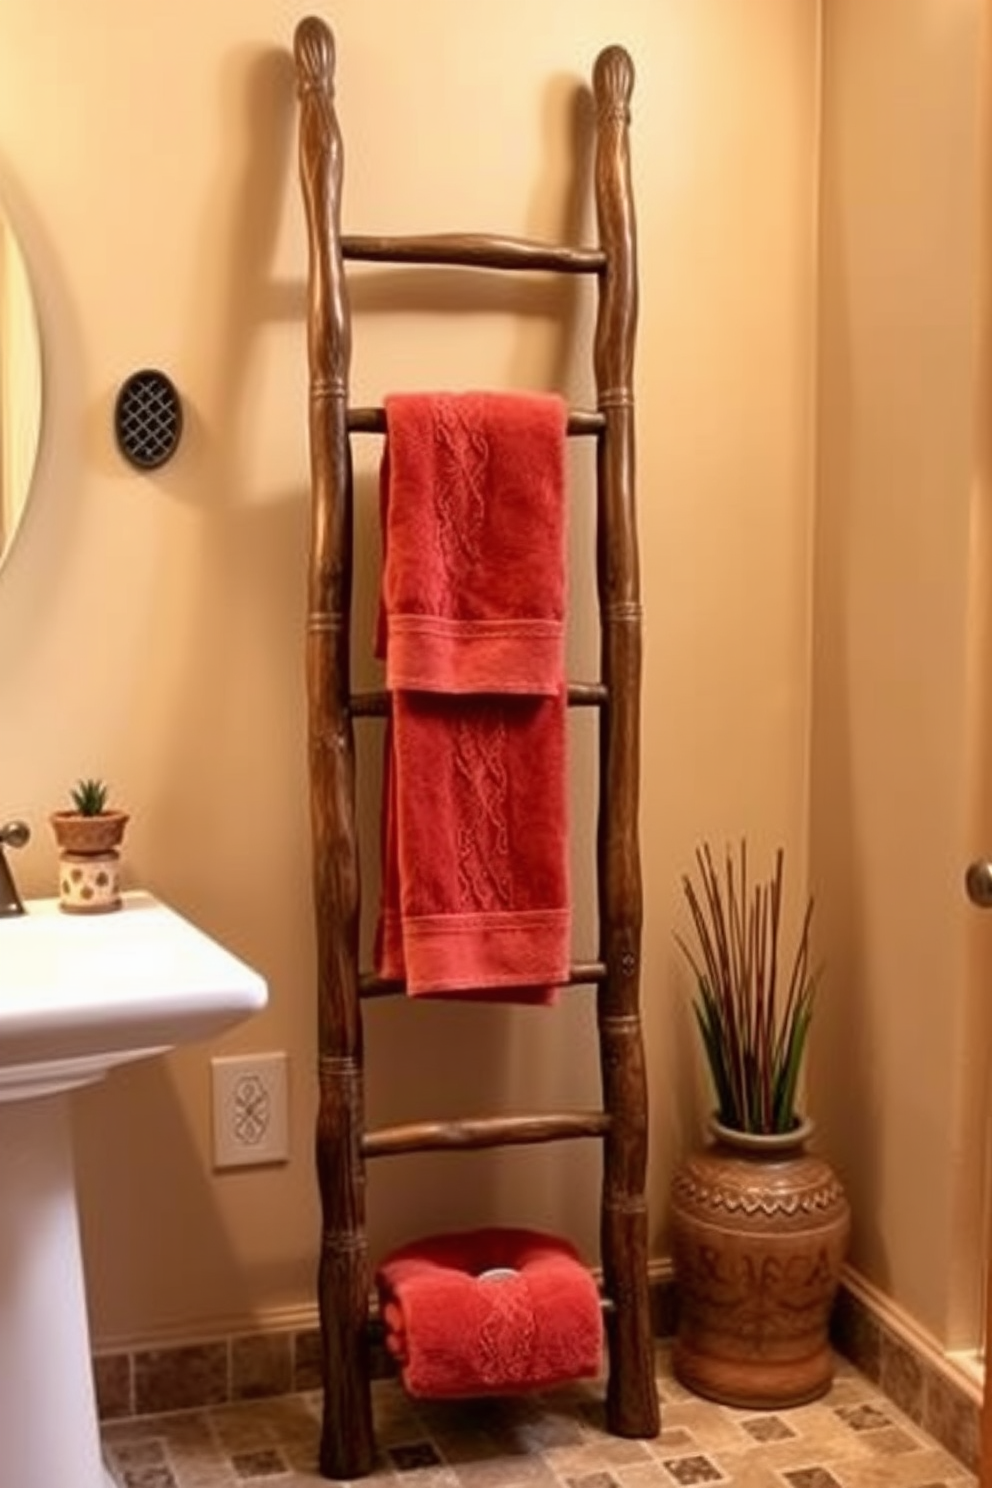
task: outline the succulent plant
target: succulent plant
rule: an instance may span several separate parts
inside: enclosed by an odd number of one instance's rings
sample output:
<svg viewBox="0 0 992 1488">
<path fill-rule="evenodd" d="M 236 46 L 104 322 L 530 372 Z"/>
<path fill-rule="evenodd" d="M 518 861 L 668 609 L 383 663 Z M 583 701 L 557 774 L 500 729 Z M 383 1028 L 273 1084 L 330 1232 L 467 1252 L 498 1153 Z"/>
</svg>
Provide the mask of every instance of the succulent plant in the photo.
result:
<svg viewBox="0 0 992 1488">
<path fill-rule="evenodd" d="M 81 779 L 71 791 L 71 798 L 76 811 L 81 815 L 90 817 L 101 815 L 106 807 L 108 789 L 104 782 L 96 779 Z"/>
</svg>

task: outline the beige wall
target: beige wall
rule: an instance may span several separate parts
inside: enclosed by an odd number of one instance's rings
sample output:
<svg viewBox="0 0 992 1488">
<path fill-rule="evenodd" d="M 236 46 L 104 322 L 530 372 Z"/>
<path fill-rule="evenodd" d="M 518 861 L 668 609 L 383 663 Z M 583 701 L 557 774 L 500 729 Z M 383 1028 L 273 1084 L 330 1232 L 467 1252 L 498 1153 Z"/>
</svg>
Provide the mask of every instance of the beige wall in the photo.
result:
<svg viewBox="0 0 992 1488">
<path fill-rule="evenodd" d="M 271 1008 L 225 1040 L 122 1073 L 78 1098 L 79 1170 L 94 1333 L 99 1344 L 293 1316 L 312 1301 L 318 1218 L 311 1164 L 313 1010 L 301 657 L 306 520 L 302 216 L 295 173 L 295 108 L 289 49 L 300 7 L 268 0 L 149 6 L 1 1 L 0 128 L 3 186 L 36 279 L 46 363 L 46 418 L 33 506 L 0 581 L 1 805 L 31 818 L 36 836 L 18 865 L 27 892 L 51 892 L 54 855 L 44 819 L 78 773 L 103 773 L 133 814 L 127 870 L 254 962 L 271 981 Z M 481 7 L 450 0 L 370 0 L 338 7 L 341 112 L 348 142 L 346 227 L 368 230 L 478 226 L 554 237 L 573 219 L 568 165 L 575 86 L 605 41 L 624 41 L 637 60 L 634 141 L 642 268 L 639 479 L 646 624 L 643 815 L 646 920 L 644 989 L 652 1092 L 652 1250 L 663 1255 L 668 1177 L 702 1110 L 672 942 L 680 875 L 700 837 L 786 844 L 797 902 L 806 876 L 818 7 L 789 0 L 563 0 Z M 389 1006 L 369 1017 L 372 1119 L 521 1101 L 539 1107 L 595 1098 L 596 1070 L 587 994 L 553 1014 Z M 357 292 L 355 389 L 361 399 L 413 384 L 543 385 L 560 376 L 576 400 L 588 395 L 589 372 L 549 313 L 571 304 L 545 289 L 524 292 L 524 314 L 502 315 L 503 291 L 463 318 L 425 289 L 413 315 L 391 312 L 392 289 Z M 598 1157 L 561 1148 L 472 1159 L 395 1160 L 372 1171 L 370 1207 L 374 1248 L 428 1229 L 495 1216 L 565 1229 L 594 1253 Z M 208 1136 L 210 1054 L 281 1048 L 291 1054 L 293 1158 L 285 1168 L 213 1175 Z M 114 393 L 127 372 L 151 363 L 172 373 L 186 401 L 187 433 L 178 458 L 154 477 L 135 474 L 117 457 L 109 430 Z M 590 652 L 589 593 L 578 590 L 572 647 L 577 666 Z M 579 796 L 589 799 L 589 752 L 578 740 Z M 578 895 L 589 942 L 588 872 L 581 870 Z M 576 511 L 588 510 L 588 474 L 576 475 Z M 370 501 L 373 451 L 362 461 L 360 491 Z M 575 545 L 588 548 L 588 521 L 576 516 Z"/>
<path fill-rule="evenodd" d="M 951 1346 L 973 1343 L 979 1310 L 982 1095 L 986 1077 L 989 929 L 965 903 L 961 879 L 969 856 L 992 847 L 992 819 L 974 786 L 987 769 L 988 650 L 969 655 L 969 633 L 979 646 L 988 490 L 975 480 L 976 429 L 989 422 L 977 394 L 984 158 L 979 149 L 984 4 L 979 0 L 831 0 L 824 9 L 824 81 L 811 819 L 811 878 L 817 888 L 828 971 L 810 1067 L 812 1100 L 826 1145 L 847 1180 L 856 1217 L 851 1262 L 871 1283 L 938 1339 Z"/>
</svg>

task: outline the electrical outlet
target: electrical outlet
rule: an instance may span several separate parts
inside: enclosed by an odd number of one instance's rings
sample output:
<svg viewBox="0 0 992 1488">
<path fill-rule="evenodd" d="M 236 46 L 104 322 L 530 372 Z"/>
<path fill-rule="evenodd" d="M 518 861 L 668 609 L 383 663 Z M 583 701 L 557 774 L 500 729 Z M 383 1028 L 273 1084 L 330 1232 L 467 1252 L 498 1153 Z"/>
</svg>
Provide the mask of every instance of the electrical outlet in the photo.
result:
<svg viewBox="0 0 992 1488">
<path fill-rule="evenodd" d="M 288 1121 L 287 1057 L 284 1052 L 264 1054 L 216 1057 L 211 1060 L 213 1108 L 213 1161 L 216 1168 L 287 1162 L 289 1156 Z"/>
</svg>

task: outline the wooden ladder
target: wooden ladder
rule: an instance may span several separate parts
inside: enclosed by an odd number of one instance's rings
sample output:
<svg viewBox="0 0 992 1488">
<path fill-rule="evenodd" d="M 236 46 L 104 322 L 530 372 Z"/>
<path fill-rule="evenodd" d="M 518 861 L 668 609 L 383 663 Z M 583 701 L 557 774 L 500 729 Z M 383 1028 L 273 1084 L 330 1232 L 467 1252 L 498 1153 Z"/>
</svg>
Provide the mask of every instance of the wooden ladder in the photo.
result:
<svg viewBox="0 0 992 1488">
<path fill-rule="evenodd" d="M 324 1396 L 320 1467 L 328 1477 L 353 1478 L 371 1471 L 375 1454 L 369 1371 L 370 1265 L 366 1235 L 365 1160 L 388 1154 L 594 1138 L 603 1143 L 600 1245 L 608 1355 L 607 1424 L 613 1434 L 654 1437 L 659 1427 L 647 1274 L 647 1093 L 639 998 L 642 897 L 638 835 L 641 615 L 634 493 L 634 410 L 632 382 L 637 306 L 635 223 L 630 180 L 628 126 L 634 73 L 630 56 L 618 45 L 603 50 L 594 64 L 595 192 L 599 246 L 585 249 L 483 234 L 383 237 L 341 235 L 343 142 L 334 106 L 335 41 L 326 23 L 310 16 L 296 27 L 295 54 L 300 102 L 300 165 L 309 243 L 308 302 L 309 420 L 312 499 L 306 664 L 318 1008 L 319 1092 L 316 1143 L 322 1218 L 319 1284 Z M 352 434 L 385 433 L 384 409 L 349 406 L 351 322 L 345 266 L 347 260 L 593 275 L 599 290 L 592 355 L 598 407 L 569 412 L 568 433 L 596 444 L 597 587 L 601 632 L 600 682 L 568 684 L 569 705 L 598 709 L 597 883 L 600 959 L 570 966 L 569 982 L 596 986 L 602 1108 L 594 1111 L 478 1118 L 366 1130 L 364 1107 L 362 1000 L 404 990 L 358 969 L 360 890 L 357 842 L 353 718 L 388 713 L 386 692 L 351 692 L 349 655 L 353 559 Z"/>
</svg>

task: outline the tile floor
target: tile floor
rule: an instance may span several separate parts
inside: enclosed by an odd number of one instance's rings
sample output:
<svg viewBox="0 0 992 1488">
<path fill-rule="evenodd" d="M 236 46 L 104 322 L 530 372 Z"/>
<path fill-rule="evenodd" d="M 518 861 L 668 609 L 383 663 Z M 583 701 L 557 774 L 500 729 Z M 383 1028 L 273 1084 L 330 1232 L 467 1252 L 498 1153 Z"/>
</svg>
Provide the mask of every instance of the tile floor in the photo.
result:
<svg viewBox="0 0 992 1488">
<path fill-rule="evenodd" d="M 658 1384 L 663 1414 L 663 1435 L 651 1443 L 614 1439 L 603 1430 L 600 1388 L 580 1384 L 541 1398 L 444 1404 L 410 1401 L 394 1379 L 374 1384 L 374 1408 L 381 1458 L 373 1475 L 361 1481 L 371 1488 L 681 1488 L 697 1484 L 732 1485 L 736 1488 L 967 1488 L 978 1480 L 918 1429 L 850 1365 L 840 1359 L 832 1392 L 814 1404 L 789 1411 L 759 1414 L 721 1407 L 689 1395 L 672 1378 L 666 1345 L 658 1346 Z M 274 1488 L 315 1488 L 324 1481 L 316 1471 L 320 1395 L 310 1393 L 106 1423 L 102 1434 L 108 1463 L 120 1488 L 235 1488 L 272 1483 Z"/>
</svg>

